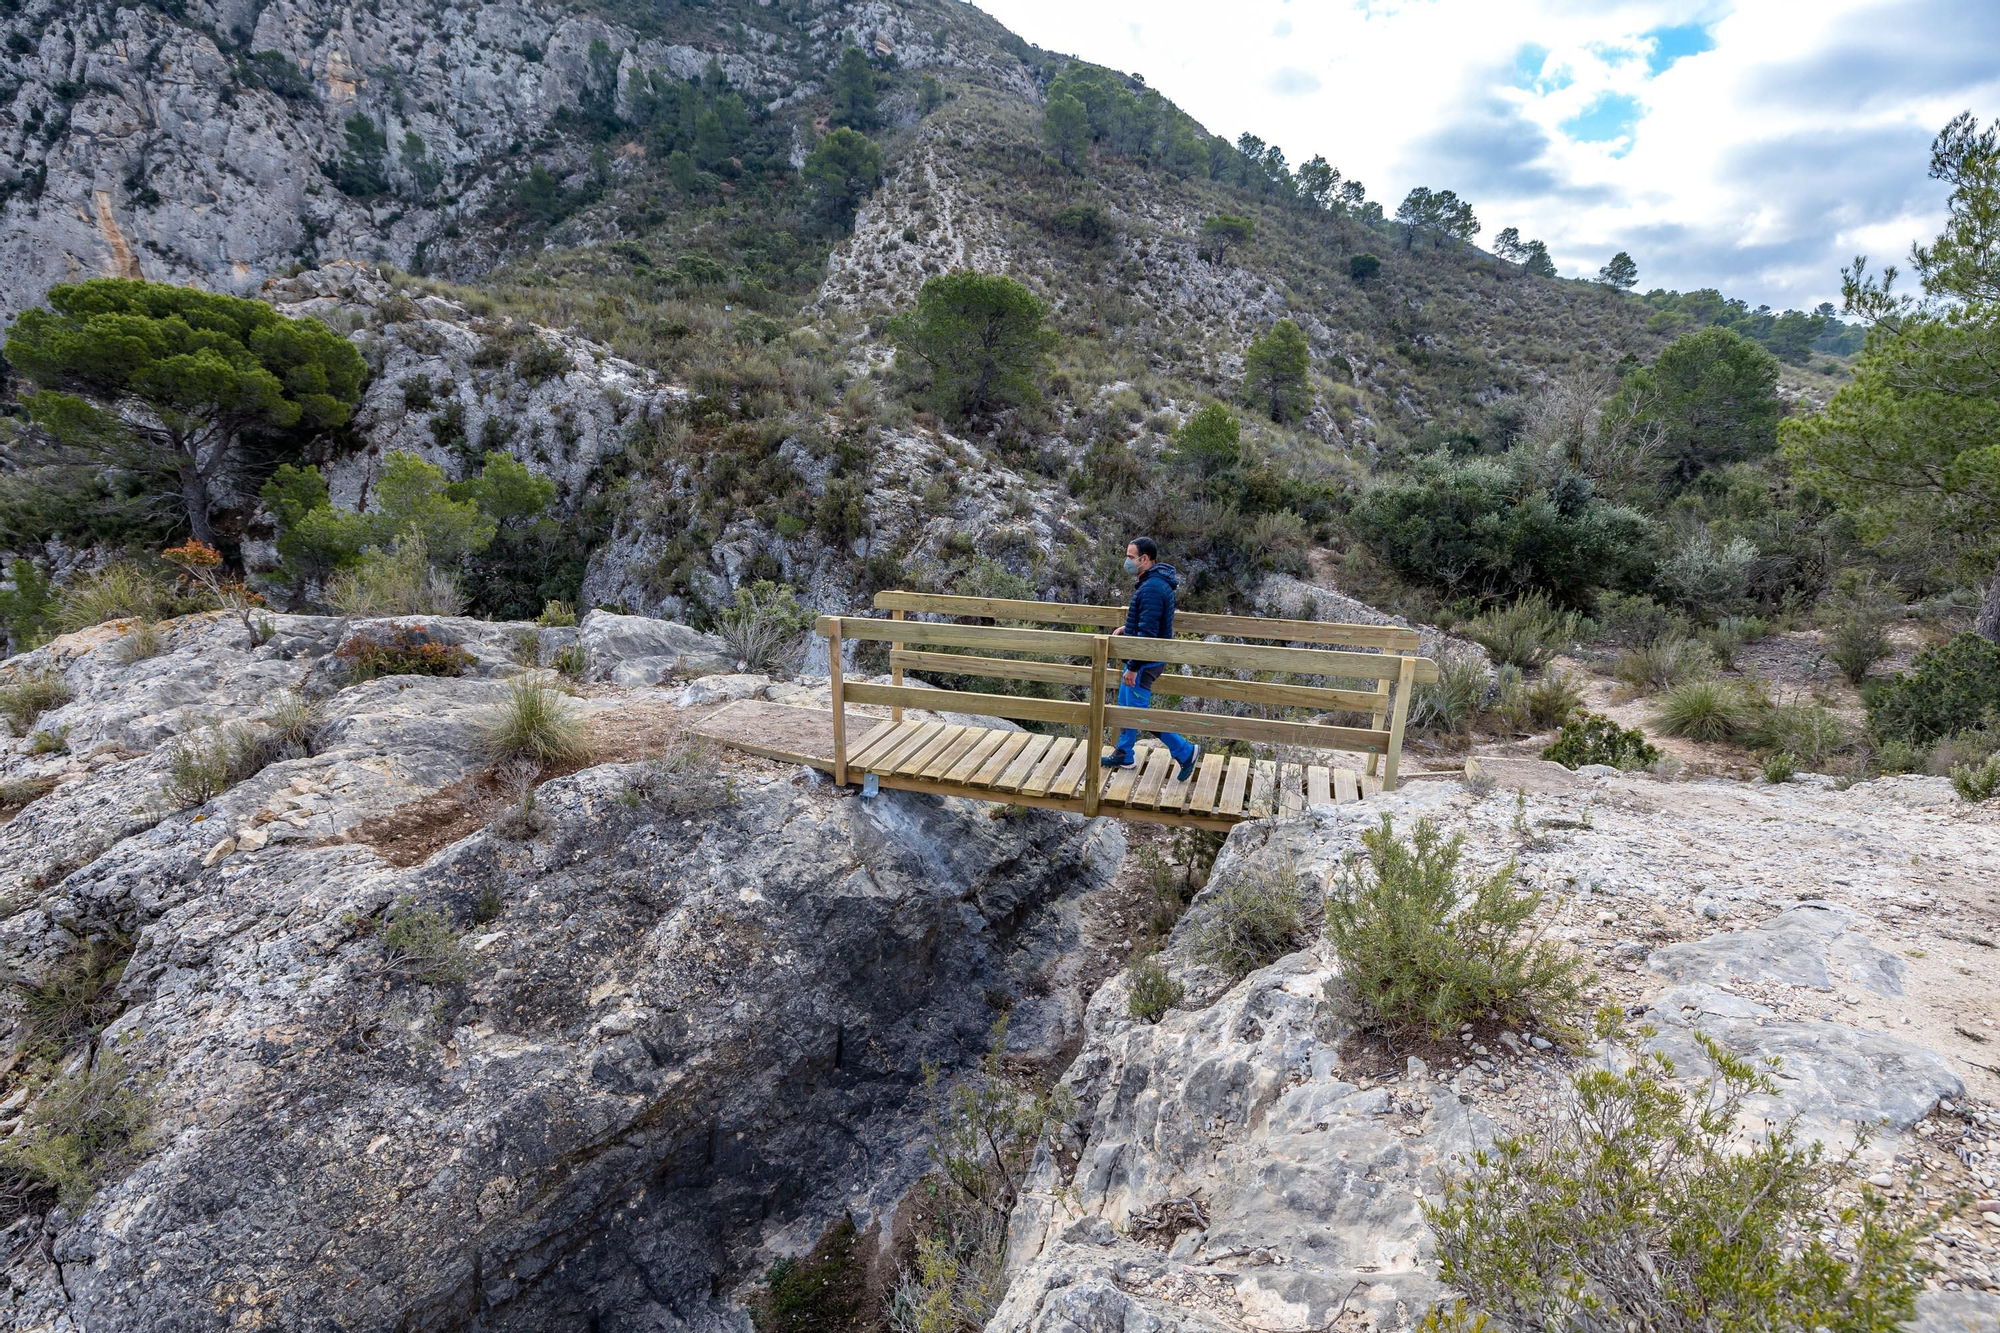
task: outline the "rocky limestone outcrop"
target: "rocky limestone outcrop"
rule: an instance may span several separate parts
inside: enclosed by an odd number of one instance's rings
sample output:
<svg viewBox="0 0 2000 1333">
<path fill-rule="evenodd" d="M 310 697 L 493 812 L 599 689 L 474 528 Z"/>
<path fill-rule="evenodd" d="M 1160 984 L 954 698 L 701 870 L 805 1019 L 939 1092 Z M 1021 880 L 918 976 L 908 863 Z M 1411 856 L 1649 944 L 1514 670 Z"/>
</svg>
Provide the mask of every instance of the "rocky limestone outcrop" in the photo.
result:
<svg viewBox="0 0 2000 1333">
<path fill-rule="evenodd" d="M 1605 971 L 1601 995 L 1645 1020 L 1633 1033 L 1690 1071 L 1702 1068 L 1697 1031 L 1750 1058 L 1779 1057 L 1778 1092 L 1751 1110 L 1840 1148 L 1864 1125 L 1878 1128 L 1860 1163 L 1880 1187 L 1897 1190 L 1914 1164 L 1935 1201 L 1963 1186 L 1992 1209 L 2000 1157 L 1999 1087 L 1973 1041 L 1946 1047 L 1951 1028 L 1992 1022 L 1993 992 L 1956 960 L 1982 946 L 1931 954 L 1944 940 L 1990 928 L 1997 904 L 1979 878 L 2000 854 L 2000 825 L 1989 813 L 1938 799 L 1926 780 L 1885 780 L 1835 792 L 1576 776 L 1531 761 L 1514 765 L 1519 797 L 1472 795 L 1451 779 L 1417 779 L 1393 796 L 1239 827 L 1164 956 L 1189 995 L 1154 1026 L 1129 1017 L 1123 973 L 1092 998 L 1084 1047 L 1066 1076 L 1080 1107 L 1072 1171 L 1046 1156 L 1011 1220 L 1012 1283 L 988 1333 L 1302 1333 L 1334 1327 L 1409 1328 L 1442 1292 L 1420 1206 L 1461 1156 L 1560 1097 L 1581 1060 L 1625 1058 L 1613 1047 L 1572 1057 L 1538 1033 L 1465 1034 L 1463 1054 L 1426 1063 L 1360 1040 L 1322 991 L 1338 967 L 1320 938 L 1233 985 L 1192 958 L 1189 938 L 1218 891 L 1238 877 L 1286 874 L 1323 886 L 1363 831 L 1387 814 L 1405 831 L 1420 816 L 1465 833 L 1468 870 L 1516 859 L 1526 882 L 1548 887 L 1548 926 Z M 1926 1329 L 1978 1328 L 2000 1313 L 2000 1232 L 1978 1210 L 1944 1225 L 1918 1323 Z M 1899 908 L 1925 863 L 1972 868 L 1954 902 L 1914 917 Z M 1717 865 L 1733 866 L 1727 908 L 1717 907 Z M 1922 822 L 1922 857 L 1902 853 L 1913 822 Z M 1815 808 L 1815 817 L 1780 819 L 1771 811 Z M 1756 923 L 1717 931 L 1724 914 Z M 1827 880 L 1829 860 L 1850 872 Z"/>
<path fill-rule="evenodd" d="M 1102 876 L 1123 846 L 1116 828 L 1045 815 L 998 821 L 972 805 L 893 793 L 863 802 L 799 770 L 711 753 L 695 766 L 654 761 L 700 710 L 679 688 L 586 686 L 572 703 L 606 761 L 542 783 L 532 808 L 489 778 L 480 740 L 522 634 L 586 641 L 607 670 L 709 645 L 682 628 L 595 614 L 576 630 L 428 620 L 433 636 L 459 640 L 475 659 L 465 677 L 388 676 L 342 687 L 330 670 L 343 641 L 397 626 L 278 615 L 272 640 L 254 649 L 236 622 L 204 616 L 168 624 L 163 654 L 125 666 L 115 623 L 10 661 L 7 672 L 58 670 L 75 697 L 36 722 L 69 752 L 37 755 L 19 738 L 0 751 L 0 778 L 51 777 L 61 784 L 0 828 L 9 915 L 0 925 L 0 956 L 16 974 L 38 980 L 89 941 L 129 941 L 118 1016 L 100 1036 L 144 1081 L 155 1127 L 138 1161 L 79 1209 L 14 1220 L 1 1305 L 10 1327 L 60 1330 L 744 1328 L 728 1292 L 774 1235 L 797 1247 L 847 1213 L 870 1227 L 923 1167 L 916 1107 L 923 1060 L 951 1064 L 981 1047 L 999 1002 L 1054 1044 L 1076 1002 L 1035 982 L 1057 940 L 1045 906 Z M 163 792 L 173 738 L 260 717 L 288 685 L 326 694 L 328 720 L 311 753 L 281 759 L 199 807 L 175 809 Z M 464 949 L 462 982 L 399 966 L 382 941 L 391 920 L 414 907 L 442 912 Z"/>
</svg>

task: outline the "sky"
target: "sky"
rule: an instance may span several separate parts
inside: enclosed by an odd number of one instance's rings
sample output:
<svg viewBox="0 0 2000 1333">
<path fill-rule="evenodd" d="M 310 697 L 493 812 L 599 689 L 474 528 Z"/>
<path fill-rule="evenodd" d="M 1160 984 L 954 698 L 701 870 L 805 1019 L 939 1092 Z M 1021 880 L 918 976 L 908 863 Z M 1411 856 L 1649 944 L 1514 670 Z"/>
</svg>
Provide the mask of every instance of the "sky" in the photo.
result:
<svg viewBox="0 0 2000 1333">
<path fill-rule="evenodd" d="M 1232 140 L 1246 130 L 1282 147 L 1293 166 L 1319 152 L 1390 212 L 1413 186 L 1455 190 L 1476 208 L 1484 246 L 1506 225 L 1546 242 L 1564 276 L 1592 276 L 1615 251 L 1627 250 L 1639 264 L 1639 290 L 1712 288 L 1781 310 L 1838 301 L 1840 267 L 1862 253 L 1877 267 L 1905 260 L 1912 240 L 1930 240 L 1942 222 L 1946 187 L 1927 178 L 1929 141 L 1952 116 L 1968 108 L 1983 121 L 2000 114 L 2000 0 L 1234 0 L 1223 6 L 1208 0 L 975 0 L 1030 43 L 1141 76 L 1210 129 Z"/>
</svg>

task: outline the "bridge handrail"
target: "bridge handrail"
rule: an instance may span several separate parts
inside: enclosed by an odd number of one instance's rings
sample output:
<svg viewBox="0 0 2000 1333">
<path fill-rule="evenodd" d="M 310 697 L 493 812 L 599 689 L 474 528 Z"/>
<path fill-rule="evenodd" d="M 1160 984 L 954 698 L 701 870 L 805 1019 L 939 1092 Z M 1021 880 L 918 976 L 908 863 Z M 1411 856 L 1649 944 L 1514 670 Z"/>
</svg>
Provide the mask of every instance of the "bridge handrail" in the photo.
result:
<svg viewBox="0 0 2000 1333">
<path fill-rule="evenodd" d="M 905 614 L 943 611 L 940 601 L 974 605 L 957 613 L 1065 624 L 1042 607 L 1072 614 L 1068 623 L 1102 626 L 1116 609 L 1048 603 L 887 593 L 902 604 L 887 607 L 896 618 L 820 616 L 814 628 L 829 640 L 836 783 L 846 785 L 845 703 L 889 705 L 898 723 L 906 706 L 1079 726 L 1102 744 L 1106 726 L 1184 732 L 1215 738 L 1368 752 L 1371 775 L 1381 758 L 1383 790 L 1394 791 L 1412 687 L 1437 678 L 1436 663 L 1388 648 L 1375 653 L 1135 637 L 908 620 Z M 1119 672 L 1111 664 L 1129 660 L 1189 666 L 1379 681 L 1376 692 L 1175 674 L 1157 683 L 1163 693 L 1285 707 L 1369 711 L 1374 725 L 1363 728 L 1165 709 L 1124 708 L 1113 702 Z M 903 686 L 904 668 L 1051 683 L 1087 691 L 1083 702 Z M 844 682 L 841 649 L 846 638 L 890 643 L 891 685 Z M 1035 654 L 1045 658 L 1088 658 L 1090 665 L 923 652 L 906 644 Z M 1281 633 L 1292 641 L 1348 642 L 1329 633 L 1358 627 L 1285 621 Z M 1085 782 L 1085 814 L 1095 814 L 1099 784 Z M 1256 617 L 1214 617 L 1257 624 Z M 1176 628 L 1197 629 L 1179 615 Z M 1292 633 L 1300 625 L 1313 626 L 1310 634 Z"/>
<path fill-rule="evenodd" d="M 1397 626 L 1287 619 L 1177 611 L 1174 626 L 1179 631 L 1233 638 L 1277 640 L 1288 643 L 1341 644 L 1349 647 L 1415 653 L 1421 645 L 1417 631 Z M 875 609 L 897 612 L 1102 627 L 1123 625 L 1127 608 L 1117 606 L 1061 603 L 887 590 L 874 595 Z"/>
</svg>

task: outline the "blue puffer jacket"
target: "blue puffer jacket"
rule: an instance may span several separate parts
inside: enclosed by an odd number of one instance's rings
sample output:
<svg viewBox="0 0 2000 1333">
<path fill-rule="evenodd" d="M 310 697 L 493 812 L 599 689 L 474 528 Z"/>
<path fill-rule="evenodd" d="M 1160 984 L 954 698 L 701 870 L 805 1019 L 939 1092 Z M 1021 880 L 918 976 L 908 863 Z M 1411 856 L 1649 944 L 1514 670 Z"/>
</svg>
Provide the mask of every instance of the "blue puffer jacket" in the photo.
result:
<svg viewBox="0 0 2000 1333">
<path fill-rule="evenodd" d="M 1176 569 L 1168 564 L 1155 564 L 1142 575 L 1134 591 L 1123 632 L 1129 636 L 1162 639 L 1172 639 L 1178 577 Z M 1148 689 L 1162 668 L 1162 663 L 1126 661 L 1126 669 L 1139 672 L 1139 683 Z"/>
</svg>

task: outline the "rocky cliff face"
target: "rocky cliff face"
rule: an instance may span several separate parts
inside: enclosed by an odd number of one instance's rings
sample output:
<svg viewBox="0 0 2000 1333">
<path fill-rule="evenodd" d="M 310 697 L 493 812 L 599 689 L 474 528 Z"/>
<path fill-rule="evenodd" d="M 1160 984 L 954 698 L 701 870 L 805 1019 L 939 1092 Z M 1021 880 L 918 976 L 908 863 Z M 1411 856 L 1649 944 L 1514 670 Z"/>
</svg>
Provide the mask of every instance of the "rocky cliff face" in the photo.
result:
<svg viewBox="0 0 2000 1333">
<path fill-rule="evenodd" d="M 911 67 L 1013 64 L 994 45 L 995 28 L 936 5 L 839 4 L 637 8 L 532 3 L 422 3 L 356 7 L 317 0 L 199 0 L 160 6 L 23 0 L 0 19 L 0 314 L 18 312 L 54 283 L 102 274 L 198 284 L 246 294 L 289 265 L 337 259 L 483 269 L 512 242 L 483 212 L 539 159 L 561 177 L 587 170 L 588 151 L 567 141 L 556 116 L 597 96 L 619 96 L 631 69 L 695 78 L 713 63 L 745 94 L 775 104 L 817 85 L 824 62 L 841 44 L 864 41 Z M 346 124 L 365 114 L 384 137 L 388 193 L 362 201 L 337 190 L 326 172 L 347 148 Z"/>
<path fill-rule="evenodd" d="M 1010 1257 L 1017 1271 L 990 1333 L 1058 1333 L 1097 1328 L 1173 1333 L 1300 1333 L 1332 1327 L 1408 1328 L 1442 1294 L 1419 1205 L 1463 1156 L 1558 1096 L 1579 1060 L 1521 1032 L 1477 1039 L 1443 1060 L 1401 1057 L 1357 1035 L 1322 998 L 1337 965 L 1317 943 L 1231 984 L 1191 959 L 1188 939 L 1214 895 L 1235 878 L 1282 873 L 1319 886 L 1375 819 L 1389 813 L 1403 829 L 1425 815 L 1467 835 L 1466 862 L 1483 869 L 1517 856 L 1525 880 L 1550 890 L 1551 927 L 1606 971 L 1603 996 L 1645 1016 L 1654 1032 L 1632 1036 L 1698 1070 L 1697 1031 L 1743 1056 L 1782 1058 L 1779 1094 L 1752 1109 L 1838 1146 L 1865 1124 L 1882 1127 L 1860 1169 L 1890 1189 L 1918 1165 L 1927 1199 L 1994 1198 L 2000 1159 L 1999 1083 L 1983 1055 L 1997 1016 L 1987 978 L 2000 833 L 1994 814 L 1956 803 L 1940 779 L 1889 779 L 1837 793 L 1719 783 L 1680 787 L 1612 775 L 1580 779 L 1531 760 L 1513 765 L 1521 797 L 1468 795 L 1455 781 L 1419 779 L 1394 796 L 1353 807 L 1324 807 L 1238 829 L 1166 955 L 1190 994 L 1155 1027 L 1128 1017 L 1122 977 L 1092 999 L 1084 1047 L 1067 1075 L 1082 1110 L 1073 1174 L 1049 1160 L 1014 1216 Z M 1934 1251 L 1940 1270 L 1919 1312 L 1937 1330 L 1990 1328 L 2000 1317 L 2000 1232 L 1975 1211 L 1945 1226 Z"/>
<path fill-rule="evenodd" d="M 121 665 L 116 622 L 14 660 L 9 670 L 58 670 L 76 696 L 36 725 L 69 745 L 52 757 L 9 742 L 0 775 L 59 783 L 0 829 L 11 905 L 0 938 L 9 969 L 39 980 L 90 941 L 124 940 L 131 951 L 98 1051 L 119 1051 L 150 1089 L 154 1128 L 136 1166 L 77 1211 L 16 1219 L 8 1238 L 7 1318 L 19 1329 L 740 1328 L 728 1292 L 774 1235 L 798 1245 L 845 1211 L 869 1226 L 923 1166 L 911 1106 L 921 1060 L 951 1062 L 982 1043 L 997 1004 L 1018 1000 L 1016 1030 L 1055 1047 L 1070 998 L 1034 993 L 1054 941 L 1045 905 L 1096 880 L 1120 853 L 1117 831 L 895 795 L 863 803 L 792 769 L 714 756 L 678 772 L 652 760 L 697 713 L 680 690 L 588 685 L 575 703 L 607 760 L 542 784 L 532 813 L 483 775 L 479 731 L 532 627 L 433 622 L 476 658 L 464 678 L 389 676 L 332 691 L 314 753 L 277 761 L 204 805 L 178 810 L 161 793 L 175 737 L 260 717 L 282 686 L 327 690 L 340 645 L 392 626 L 277 616 L 275 638 L 253 651 L 233 621 L 175 621 L 161 656 Z M 706 652 L 698 635 L 600 614 L 576 631 L 541 631 L 544 652 L 581 633 L 602 670 Z M 437 910 L 463 948 L 464 980 L 414 974 L 384 950 L 384 931 L 401 911 Z"/>
</svg>

